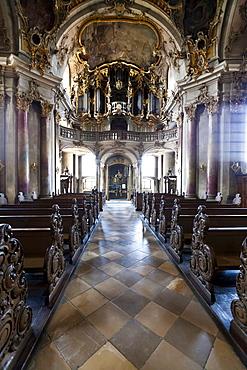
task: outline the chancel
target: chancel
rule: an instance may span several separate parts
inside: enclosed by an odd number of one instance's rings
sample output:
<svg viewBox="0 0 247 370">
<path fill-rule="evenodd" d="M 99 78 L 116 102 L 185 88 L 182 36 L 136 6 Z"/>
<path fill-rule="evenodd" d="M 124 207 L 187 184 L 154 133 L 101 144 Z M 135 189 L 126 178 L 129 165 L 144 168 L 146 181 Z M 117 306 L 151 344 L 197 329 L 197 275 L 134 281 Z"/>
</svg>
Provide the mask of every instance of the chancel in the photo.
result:
<svg viewBox="0 0 247 370">
<path fill-rule="evenodd" d="M 140 369 L 144 370 L 183 369 L 245 369 L 247 365 L 247 251 L 247 51 L 247 0 L 148 0 L 0 0 L 0 303 L 0 349 L 1 369 L 36 369 Z"/>
</svg>

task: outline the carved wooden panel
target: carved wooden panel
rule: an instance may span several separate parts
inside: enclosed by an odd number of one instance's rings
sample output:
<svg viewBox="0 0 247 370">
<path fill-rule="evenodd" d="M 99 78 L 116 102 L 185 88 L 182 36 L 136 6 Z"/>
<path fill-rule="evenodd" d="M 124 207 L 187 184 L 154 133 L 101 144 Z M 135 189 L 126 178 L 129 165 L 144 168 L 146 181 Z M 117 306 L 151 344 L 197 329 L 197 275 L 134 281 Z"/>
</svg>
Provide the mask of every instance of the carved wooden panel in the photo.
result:
<svg viewBox="0 0 247 370">
<path fill-rule="evenodd" d="M 53 292 L 65 270 L 65 261 L 63 253 L 64 242 L 63 237 L 63 227 L 62 218 L 60 214 L 60 209 L 58 205 L 54 204 L 52 208 L 53 212 L 51 216 L 51 228 L 53 236 L 52 245 L 48 248 L 46 252 L 45 263 L 45 277 L 48 284 L 48 293 L 49 295 Z"/>
<path fill-rule="evenodd" d="M 75 197 L 72 201 L 72 208 L 71 206 L 72 212 L 72 218 L 73 220 L 72 225 L 70 228 L 69 249 L 70 247 L 70 258 L 71 260 L 77 250 L 80 246 L 81 242 L 80 243 L 80 238 L 79 219 L 79 213 L 78 209 L 77 200 Z"/>
<path fill-rule="evenodd" d="M 209 245 L 205 243 L 206 234 L 209 227 L 209 218 L 207 214 L 205 214 L 207 208 L 203 205 L 198 207 L 198 211 L 194 219 L 193 228 L 193 233 L 192 237 L 191 248 L 192 254 L 190 260 L 190 266 L 191 270 L 198 278 L 207 289 L 211 292 L 213 291 L 212 281 L 215 274 L 216 261 L 214 255 L 214 253 L 212 249 Z"/>
<path fill-rule="evenodd" d="M 170 242 L 170 246 L 174 251 L 180 259 L 182 256 L 182 252 L 184 241 L 183 228 L 179 225 L 178 224 L 179 216 L 181 207 L 180 204 L 179 199 L 174 199 L 174 204 L 172 209 L 171 220 L 171 229 Z"/>
<path fill-rule="evenodd" d="M 231 308 L 232 314 L 237 325 L 243 330 L 246 335 L 247 333 L 247 238 L 245 238 L 242 244 L 242 248 L 241 252 L 240 257 L 242 263 L 240 266 L 240 271 L 237 277 L 236 282 L 236 286 L 237 292 L 239 299 L 232 300 Z"/>
<path fill-rule="evenodd" d="M 32 315 L 32 309 L 26 305 L 26 302 L 28 290 L 26 278 L 24 277 L 23 264 L 24 259 L 22 246 L 18 240 L 12 237 L 12 230 L 9 224 L 0 224 L 0 361 L 3 365 L 18 348 L 24 339 L 31 325 Z"/>
</svg>

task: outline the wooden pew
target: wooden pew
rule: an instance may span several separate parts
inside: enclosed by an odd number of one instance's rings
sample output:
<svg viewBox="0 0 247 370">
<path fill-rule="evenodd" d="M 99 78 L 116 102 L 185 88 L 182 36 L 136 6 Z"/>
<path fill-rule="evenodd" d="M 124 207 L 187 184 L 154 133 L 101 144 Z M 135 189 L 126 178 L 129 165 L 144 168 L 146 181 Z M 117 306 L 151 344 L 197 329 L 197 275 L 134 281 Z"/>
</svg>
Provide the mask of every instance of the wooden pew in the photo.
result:
<svg viewBox="0 0 247 370">
<path fill-rule="evenodd" d="M 243 241 L 247 234 L 247 227 L 212 227 L 213 216 L 206 214 L 206 206 L 200 206 L 194 219 L 192 240 L 191 245 L 190 270 L 188 277 L 200 293 L 208 303 L 212 303 L 215 301 L 213 284 L 218 271 L 221 270 L 239 270 L 241 246 Z"/>
<path fill-rule="evenodd" d="M 81 208 L 83 211 L 83 215 L 86 217 L 88 226 L 88 232 L 92 231 L 93 228 L 99 216 L 100 212 L 100 205 L 99 198 L 98 194 L 92 195 L 91 192 L 87 192 L 89 193 L 83 193 L 78 195 L 76 199 L 78 199 L 79 207 L 79 213 Z M 63 201 L 64 202 L 70 199 L 74 196 L 74 192 L 70 194 L 65 194 L 57 196 L 54 197 L 55 200 L 59 202 Z"/>
<path fill-rule="evenodd" d="M 138 192 L 135 190 L 134 189 L 133 200 L 133 204 L 137 212 L 138 211 L 142 211 L 142 203 L 143 193 Z"/>
<path fill-rule="evenodd" d="M 0 222 L 6 219 L 14 225 L 12 228 L 13 236 L 21 242 L 24 252 L 24 267 L 26 271 L 34 272 L 42 272 L 47 285 L 47 292 L 46 303 L 53 304 L 57 297 L 62 287 L 63 281 L 63 277 L 65 270 L 65 259 L 63 253 L 64 248 L 63 229 L 63 222 L 59 210 L 59 206 L 55 204 L 52 208 L 52 215 L 34 215 L 0 216 Z"/>
<path fill-rule="evenodd" d="M 194 217 L 198 211 L 198 207 L 185 208 L 181 207 L 180 200 L 174 200 L 174 204 L 172 212 L 171 223 L 170 243 L 169 247 L 169 251 L 173 256 L 178 263 L 180 263 L 183 261 L 182 257 L 182 253 L 185 242 L 186 241 L 190 243 L 192 237 Z M 247 209 L 236 207 L 237 208 L 229 207 L 231 208 L 222 207 L 221 205 L 216 208 L 212 205 L 207 207 L 207 214 L 214 216 L 211 220 L 211 226 L 214 227 L 247 226 Z M 200 206 L 206 207 L 205 204 Z"/>
<path fill-rule="evenodd" d="M 17 205 L 11 205 L 5 206 L 0 208 L 0 220 L 2 216 L 14 227 L 19 227 L 18 218 L 16 218 L 12 221 L 11 216 L 25 216 L 29 218 L 29 222 L 28 220 L 27 223 L 32 224 L 32 227 L 42 227 L 42 216 L 49 217 L 52 213 L 52 207 L 54 203 L 54 199 L 50 199 L 47 201 L 23 202 Z M 79 213 L 77 204 L 77 200 L 75 198 L 68 201 L 62 205 L 66 205 L 66 208 L 60 208 L 60 213 L 63 219 L 63 232 L 64 240 L 68 242 L 70 253 L 70 262 L 75 263 L 78 257 L 80 249 L 81 243 L 81 238 L 83 239 L 87 231 L 86 229 L 84 233 L 85 226 L 82 219 L 81 221 L 83 233 L 83 238 L 81 237 L 82 231 L 80 230 Z"/>
<path fill-rule="evenodd" d="M 1 303 L 0 317 L 1 327 L 1 346 L 0 350 L 1 358 L 1 369 L 18 369 L 21 363 L 20 358 L 30 350 L 30 346 L 33 345 L 34 340 L 31 340 L 33 336 L 33 331 L 31 326 L 32 318 L 32 309 L 26 304 L 28 293 L 28 288 L 23 267 L 24 256 L 22 246 L 19 240 L 13 237 L 13 232 L 9 224 L 0 224 L 0 253 L 1 257 L 0 274 L 1 278 L 0 281 Z"/>
<path fill-rule="evenodd" d="M 181 199 L 177 198 L 183 210 L 187 209 L 187 214 L 195 215 L 197 209 L 199 205 L 203 204 L 207 206 L 207 208 L 230 209 L 226 212 L 232 213 L 232 210 L 240 209 L 236 205 L 226 204 L 222 204 L 213 200 L 214 201 L 209 201 L 198 199 Z M 160 235 L 167 241 L 167 233 L 171 226 L 172 218 L 173 207 L 175 199 L 173 200 L 173 204 L 171 207 L 171 203 L 169 200 L 169 208 L 165 200 L 160 204 L 159 221 L 157 229 Z"/>
</svg>

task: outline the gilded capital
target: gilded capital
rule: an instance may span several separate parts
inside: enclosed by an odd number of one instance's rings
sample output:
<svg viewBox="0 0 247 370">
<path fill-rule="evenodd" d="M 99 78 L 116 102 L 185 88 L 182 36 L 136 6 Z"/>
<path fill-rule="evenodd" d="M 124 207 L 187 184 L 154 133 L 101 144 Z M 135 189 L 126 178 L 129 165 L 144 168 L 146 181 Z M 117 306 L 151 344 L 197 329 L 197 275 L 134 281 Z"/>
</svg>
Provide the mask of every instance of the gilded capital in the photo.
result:
<svg viewBox="0 0 247 370">
<path fill-rule="evenodd" d="M 32 102 L 32 100 L 27 93 L 23 92 L 21 93 L 17 92 L 16 95 L 16 106 L 18 110 L 28 111 L 30 106 Z"/>
<path fill-rule="evenodd" d="M 194 118 L 195 118 L 195 114 L 197 106 L 196 104 L 192 104 L 192 103 L 187 107 L 185 107 L 185 110 L 188 117 L 190 121 L 191 120 Z"/>
<path fill-rule="evenodd" d="M 40 103 L 41 103 L 41 107 L 42 111 L 41 116 L 47 118 L 49 117 L 53 108 L 53 104 L 51 104 L 47 101 L 42 100 Z"/>
<path fill-rule="evenodd" d="M 213 99 L 214 98 L 210 99 L 206 105 L 207 106 L 208 114 L 211 115 L 217 113 L 218 113 L 219 107 L 219 99 L 217 99 L 219 98 Z"/>
</svg>

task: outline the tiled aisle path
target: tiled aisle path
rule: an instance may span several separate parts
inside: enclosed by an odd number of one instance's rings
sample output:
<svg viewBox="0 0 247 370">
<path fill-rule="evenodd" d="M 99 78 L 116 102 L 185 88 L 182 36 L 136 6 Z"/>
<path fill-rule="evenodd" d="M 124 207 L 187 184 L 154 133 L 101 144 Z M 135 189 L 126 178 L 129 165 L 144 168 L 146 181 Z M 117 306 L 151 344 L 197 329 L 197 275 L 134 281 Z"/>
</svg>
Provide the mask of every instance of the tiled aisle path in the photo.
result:
<svg viewBox="0 0 247 370">
<path fill-rule="evenodd" d="M 151 370 L 174 370 L 178 369 L 189 370 L 205 369 L 212 370 L 236 370 L 245 368 L 179 274 L 176 268 L 154 238 L 149 232 L 142 233 L 142 224 L 138 214 L 129 201 L 121 202 L 111 201 L 106 204 L 96 231 L 80 261 L 59 305 L 49 323 L 39 345 L 38 350 L 28 368 L 38 370 L 58 370 L 69 369 L 92 370 L 130 370 L 134 369 Z"/>
</svg>

